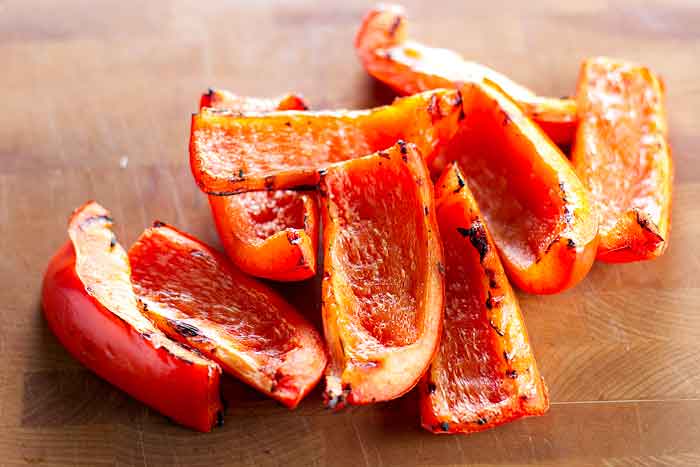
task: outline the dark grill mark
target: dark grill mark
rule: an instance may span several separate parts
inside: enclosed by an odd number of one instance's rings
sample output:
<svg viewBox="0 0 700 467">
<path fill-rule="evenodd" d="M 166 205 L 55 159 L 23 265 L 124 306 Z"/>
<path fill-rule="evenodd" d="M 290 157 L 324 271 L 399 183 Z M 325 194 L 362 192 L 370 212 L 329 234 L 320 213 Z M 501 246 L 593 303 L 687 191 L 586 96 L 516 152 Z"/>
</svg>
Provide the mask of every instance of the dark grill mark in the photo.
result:
<svg viewBox="0 0 700 467">
<path fill-rule="evenodd" d="M 482 262 L 489 249 L 488 242 L 485 229 L 483 225 L 478 219 L 472 222 L 471 227 L 467 229 L 462 227 L 458 227 L 457 230 L 463 237 L 468 237 L 471 243 L 478 252 L 480 257 L 480 261 Z"/>
<path fill-rule="evenodd" d="M 201 336 L 200 330 L 196 327 L 188 323 L 182 321 L 172 320 L 168 320 L 170 325 L 176 332 L 184 337 L 194 337 Z"/>
</svg>

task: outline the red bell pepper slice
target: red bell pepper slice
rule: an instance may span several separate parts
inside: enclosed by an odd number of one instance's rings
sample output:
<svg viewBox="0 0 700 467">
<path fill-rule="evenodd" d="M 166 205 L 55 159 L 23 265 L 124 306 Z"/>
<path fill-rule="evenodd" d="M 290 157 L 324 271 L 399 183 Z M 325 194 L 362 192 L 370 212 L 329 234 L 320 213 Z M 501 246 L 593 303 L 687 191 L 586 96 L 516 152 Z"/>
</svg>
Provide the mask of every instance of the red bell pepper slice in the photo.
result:
<svg viewBox="0 0 700 467">
<path fill-rule="evenodd" d="M 436 183 L 437 217 L 445 254 L 446 286 L 444 326 L 439 350 L 421 383 L 420 399 L 422 424 L 427 430 L 437 433 L 467 433 L 481 431 L 529 415 L 542 415 L 549 407 L 547 389 L 539 373 L 516 297 L 507 279 L 491 235 L 465 180 L 456 163 L 452 163 Z"/>
<path fill-rule="evenodd" d="M 433 187 L 426 166 L 416 145 L 400 143 L 375 154 L 330 166 L 322 177 L 320 188 L 324 230 L 323 316 L 325 333 L 331 357 L 326 376 L 326 404 L 333 409 L 348 404 L 365 404 L 393 399 L 409 391 L 425 372 L 437 348 L 441 330 L 444 288 L 442 249 L 435 215 Z"/>
<path fill-rule="evenodd" d="M 224 256 L 198 240 L 161 223 L 157 223 L 154 227 L 146 230 L 129 250 L 134 288 L 145 305 L 144 312 L 167 336 L 192 348 L 221 365 L 224 370 L 271 397 L 292 408 L 313 388 L 322 375 L 327 359 L 321 339 L 313 326 L 269 287 L 237 270 Z"/>
<path fill-rule="evenodd" d="M 97 203 L 91 201 L 75 211 L 70 219 L 68 229 L 70 239 L 51 260 L 44 278 L 42 296 L 44 314 L 50 328 L 64 347 L 85 366 L 117 387 L 180 424 L 202 431 L 209 431 L 213 425 L 223 420 L 223 409 L 219 393 L 220 366 L 168 338 L 141 313 L 139 301 L 133 290 L 130 278 L 130 267 L 126 253 L 116 241 L 109 212 Z"/>
</svg>

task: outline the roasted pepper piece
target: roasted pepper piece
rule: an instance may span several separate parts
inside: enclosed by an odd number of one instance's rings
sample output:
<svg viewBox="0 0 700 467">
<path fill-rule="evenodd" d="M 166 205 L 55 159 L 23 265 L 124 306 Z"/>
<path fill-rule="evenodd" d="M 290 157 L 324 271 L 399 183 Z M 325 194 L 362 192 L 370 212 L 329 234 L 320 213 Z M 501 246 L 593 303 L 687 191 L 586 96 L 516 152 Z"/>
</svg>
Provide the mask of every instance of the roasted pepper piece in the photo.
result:
<svg viewBox="0 0 700 467">
<path fill-rule="evenodd" d="M 167 336 L 191 347 L 220 364 L 222 368 L 260 391 L 293 409 L 321 378 L 327 359 L 320 337 L 313 327 L 275 292 L 265 285 L 241 273 L 222 255 L 194 238 L 161 223 L 156 223 L 153 228 L 147 229 L 129 251 L 134 289 L 145 305 L 144 312 Z"/>
<path fill-rule="evenodd" d="M 424 155 L 431 156 L 454 134 L 461 111 L 459 93 L 454 90 L 436 90 L 396 100 L 392 105 L 360 111 L 311 112 L 291 111 L 242 116 L 206 108 L 193 116 L 190 143 L 190 161 L 194 177 L 202 190 L 210 194 L 224 195 L 247 191 L 281 189 L 293 187 L 314 186 L 318 183 L 318 171 L 332 163 L 370 154 L 393 145 L 400 139 L 415 143 Z"/>
<path fill-rule="evenodd" d="M 255 276 L 280 281 L 294 281 L 306 279 L 314 276 L 316 272 L 316 258 L 318 242 L 318 214 L 315 195 L 285 190 L 284 191 L 252 192 L 222 197 L 210 196 L 209 200 L 216 226 L 225 249 L 229 257 L 242 271 Z"/>
<path fill-rule="evenodd" d="M 325 401 L 330 408 L 338 408 L 348 404 L 364 404 L 396 398 L 410 390 L 426 370 L 437 348 L 441 329 L 444 287 L 442 250 L 435 215 L 432 182 L 417 147 L 400 141 L 397 145 L 369 156 L 330 166 L 322 177 L 320 187 L 324 231 L 323 322 L 331 359 L 326 374 Z"/>
<path fill-rule="evenodd" d="M 600 215 L 600 243 L 596 259 L 607 262 L 625 262 L 650 259 L 660 256 L 666 249 L 670 226 L 673 169 L 664 104 L 664 93 L 662 81 L 648 68 L 627 62 L 601 57 L 586 60 L 581 67 L 577 96 L 580 112 L 580 123 L 572 156 L 572 162 L 579 175 L 590 191 L 593 202 Z"/>
<path fill-rule="evenodd" d="M 544 414 L 548 408 L 548 396 L 546 387 L 539 373 L 516 297 L 507 279 L 485 221 L 456 163 L 452 163 L 436 183 L 436 204 L 438 224 L 445 254 L 446 286 L 444 326 L 440 347 L 420 386 L 421 414 L 423 428 L 436 433 L 469 433 L 484 430 L 526 416 Z"/>
<path fill-rule="evenodd" d="M 461 89 L 465 116 L 458 131 L 445 152 L 433 162 L 433 168 L 438 174 L 450 161 L 458 162 L 488 224 L 510 279 L 525 292 L 545 294 L 559 292 L 578 283 L 588 272 L 594 259 L 597 246 L 597 220 L 585 188 L 562 153 L 523 112 L 518 105 L 490 82 L 467 84 Z"/>
<path fill-rule="evenodd" d="M 277 110 L 308 110 L 307 104 L 301 96 L 294 94 L 288 94 L 274 98 L 253 98 L 244 96 L 240 96 L 225 90 L 217 89 L 209 89 L 209 91 L 201 96 L 200 101 L 200 108 L 206 107 L 225 110 L 229 110 L 232 112 L 269 112 Z"/>
<path fill-rule="evenodd" d="M 356 36 L 355 45 L 358 54 L 368 73 L 388 85 L 401 94 L 408 95 L 432 89 L 458 87 L 467 82 L 481 81 L 486 78 L 494 82 L 520 104 L 529 116 L 535 120 L 554 142 L 563 146 L 571 144 L 577 124 L 576 100 L 540 97 L 530 90 L 514 82 L 502 74 L 478 63 L 466 61 L 458 54 L 449 50 L 429 47 L 417 42 L 407 39 L 407 22 L 403 8 L 397 5 L 379 5 L 367 13 Z"/>
<path fill-rule="evenodd" d="M 64 347 L 80 362 L 98 375 L 137 399 L 180 424 L 202 431 L 209 431 L 215 423 L 223 421 L 223 410 L 219 393 L 220 366 L 168 339 L 140 312 L 138 299 L 134 293 L 130 279 L 130 267 L 126 253 L 116 241 L 109 212 L 97 203 L 89 202 L 74 212 L 70 219 L 68 229 L 70 239 L 51 260 L 44 278 L 42 296 L 44 314 L 50 328 Z"/>
<path fill-rule="evenodd" d="M 288 191 L 252 192 L 228 196 L 208 196 L 219 237 L 229 257 L 240 270 L 254 276 L 281 281 L 296 281 L 313 277 L 316 272 L 316 255 L 318 243 L 318 215 L 315 195 L 308 193 Z M 308 107 L 300 97 L 290 94 L 277 99 L 263 99 L 238 96 L 227 91 L 210 89 L 208 93 L 201 96 L 201 107 L 211 107 L 236 112 L 270 112 L 276 110 L 304 110 Z"/>
</svg>

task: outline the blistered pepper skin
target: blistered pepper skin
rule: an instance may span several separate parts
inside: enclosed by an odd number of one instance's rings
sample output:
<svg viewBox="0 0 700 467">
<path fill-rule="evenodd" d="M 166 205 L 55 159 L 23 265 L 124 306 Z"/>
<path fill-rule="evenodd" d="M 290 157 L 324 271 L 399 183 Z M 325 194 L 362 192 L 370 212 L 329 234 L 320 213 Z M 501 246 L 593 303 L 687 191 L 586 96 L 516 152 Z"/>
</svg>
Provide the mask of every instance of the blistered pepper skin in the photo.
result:
<svg viewBox="0 0 700 467">
<path fill-rule="evenodd" d="M 415 144 L 426 158 L 431 158 L 446 144 L 457 129 L 457 123 L 462 114 L 460 96 L 456 90 L 435 90 L 395 100 L 393 104 L 366 110 L 346 111 L 294 111 L 248 114 L 242 114 L 205 108 L 192 117 L 190 144 L 190 164 L 194 178 L 204 192 L 214 195 L 229 195 L 248 191 L 315 188 L 319 181 L 318 171 L 332 164 L 367 155 L 388 148 L 400 140 Z"/>
</svg>

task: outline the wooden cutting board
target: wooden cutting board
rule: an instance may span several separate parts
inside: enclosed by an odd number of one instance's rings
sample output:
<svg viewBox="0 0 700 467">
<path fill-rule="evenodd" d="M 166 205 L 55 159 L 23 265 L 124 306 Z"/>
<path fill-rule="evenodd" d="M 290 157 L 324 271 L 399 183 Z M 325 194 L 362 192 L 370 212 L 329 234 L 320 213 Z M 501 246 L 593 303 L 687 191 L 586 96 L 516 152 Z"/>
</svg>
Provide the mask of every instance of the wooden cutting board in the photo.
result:
<svg viewBox="0 0 700 467">
<path fill-rule="evenodd" d="M 581 58 L 604 53 L 649 64 L 665 77 L 676 170 L 672 240 L 666 256 L 654 262 L 618 266 L 596 265 L 586 280 L 572 291 L 550 297 L 522 296 L 522 306 L 543 375 L 551 387 L 551 413 L 472 436 L 433 436 L 419 429 L 414 393 L 398 401 L 332 414 L 322 409 L 317 391 L 293 412 L 228 379 L 224 387 L 229 406 L 223 427 L 205 435 L 180 428 L 87 372 L 63 350 L 47 328 L 40 313 L 40 282 L 50 255 L 66 240 L 65 224 L 71 209 L 93 198 L 113 210 L 120 240 L 127 246 L 157 217 L 217 245 L 206 200 L 191 180 L 187 160 L 189 122 L 200 92 L 213 85 L 243 94 L 267 97 L 290 91 L 302 92 L 315 108 L 361 108 L 391 102 L 392 93 L 366 76 L 351 48 L 355 30 L 370 1 L 301 1 L 158 2 L 65 0 L 0 1 L 0 253 L 0 356 L 0 465 L 348 465 L 564 465 L 569 466 L 700 465 L 700 248 L 700 165 L 697 152 L 700 145 L 700 9 L 696 0 L 621 1 L 405 1 L 414 36 L 432 44 L 454 48 L 471 59 L 488 64 L 545 95 L 571 95 Z M 284 286 L 285 294 L 318 323 L 320 310 L 310 305 L 319 289 L 312 283 Z"/>
</svg>

